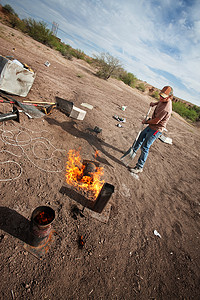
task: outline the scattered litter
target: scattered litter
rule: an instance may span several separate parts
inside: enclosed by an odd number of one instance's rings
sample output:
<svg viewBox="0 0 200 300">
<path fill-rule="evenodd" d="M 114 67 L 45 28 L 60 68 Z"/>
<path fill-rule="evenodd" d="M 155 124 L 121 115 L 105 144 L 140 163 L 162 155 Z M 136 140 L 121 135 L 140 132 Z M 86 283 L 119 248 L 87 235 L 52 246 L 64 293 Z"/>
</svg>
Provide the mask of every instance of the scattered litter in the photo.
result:
<svg viewBox="0 0 200 300">
<path fill-rule="evenodd" d="M 79 120 L 83 120 L 85 117 L 86 113 L 87 112 L 83 110 L 78 108 L 79 107 L 75 107 L 74 104 L 71 112 L 69 116 L 69 117 Z"/>
<path fill-rule="evenodd" d="M 50 65 L 50 64 L 47 60 L 44 65 L 47 67 L 51 66 Z"/>
<path fill-rule="evenodd" d="M 114 115 L 113 118 L 120 122 L 121 122 L 125 123 L 126 121 L 126 119 L 121 117 L 119 117 L 116 115 Z"/>
<path fill-rule="evenodd" d="M 93 292 L 93 288 L 89 293 L 88 295 L 89 295 Z"/>
<path fill-rule="evenodd" d="M 83 120 L 87 112 L 74 106 L 74 103 L 65 99 L 61 98 L 56 96 L 56 102 L 57 108 L 67 115 L 68 116 L 75 119 L 79 120 Z"/>
<path fill-rule="evenodd" d="M 102 131 L 102 129 L 97 126 L 95 126 L 94 131 L 97 133 L 101 133 Z"/>
<path fill-rule="evenodd" d="M 12 60 L 7 58 L 0 55 L 0 78 L 1 76 L 0 85 L 0 89 L 5 92 L 23 97 L 26 97 L 28 93 L 31 88 L 36 76 L 36 75 L 30 67 L 23 63 L 22 63 L 16 59 Z"/>
<path fill-rule="evenodd" d="M 93 106 L 87 103 L 82 103 L 81 105 L 89 109 L 93 109 Z"/>
<path fill-rule="evenodd" d="M 172 144 L 172 139 L 168 137 L 167 137 L 162 134 L 159 138 L 162 142 L 169 144 Z"/>
<path fill-rule="evenodd" d="M 128 106 L 122 106 L 122 110 L 125 111 L 127 107 Z"/>
<path fill-rule="evenodd" d="M 11 290 L 12 299 L 14 300 L 15 298 L 13 290 Z"/>
<path fill-rule="evenodd" d="M 155 235 L 161 238 L 161 235 L 156 231 L 158 230 L 154 230 L 154 235 Z"/>
<path fill-rule="evenodd" d="M 118 123 L 117 125 L 116 123 L 116 126 L 122 128 L 120 127 L 124 127 L 122 125 Z"/>
<path fill-rule="evenodd" d="M 101 241 L 100 239 L 99 244 L 103 244 L 104 242 L 104 238 L 101 238 Z"/>
</svg>

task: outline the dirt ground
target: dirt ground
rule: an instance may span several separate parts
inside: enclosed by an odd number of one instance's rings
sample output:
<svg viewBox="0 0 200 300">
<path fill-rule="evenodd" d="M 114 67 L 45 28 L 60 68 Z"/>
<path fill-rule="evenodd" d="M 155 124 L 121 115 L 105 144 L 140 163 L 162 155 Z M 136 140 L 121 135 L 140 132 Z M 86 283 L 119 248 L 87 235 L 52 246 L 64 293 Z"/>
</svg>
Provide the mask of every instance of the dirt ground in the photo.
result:
<svg viewBox="0 0 200 300">
<path fill-rule="evenodd" d="M 24 113 L 20 113 L 20 124 L 12 120 L 0 124 L 1 168 L 0 195 L 0 276 L 1 280 L 0 299 L 147 299 L 199 299 L 200 292 L 199 271 L 200 258 L 199 253 L 199 219 L 200 215 L 199 204 L 199 160 L 200 138 L 199 129 L 186 122 L 174 112 L 169 122 L 166 135 L 172 139 L 172 145 L 157 140 L 151 148 L 143 173 L 139 176 L 139 180 L 135 179 L 120 160 L 122 153 L 129 148 L 141 126 L 141 122 L 147 111 L 152 98 L 112 78 L 107 81 L 95 77 L 95 70 L 84 61 L 75 59 L 69 61 L 63 58 L 59 53 L 0 23 L 0 55 L 11 56 L 30 66 L 36 73 L 36 78 L 27 98 L 12 96 L 21 101 L 27 100 L 55 102 L 55 95 L 74 102 L 75 106 L 88 111 L 83 121 L 70 118 L 55 108 L 50 115 L 36 119 L 29 119 Z M 65 183 L 65 167 L 69 149 L 80 150 L 82 159 L 94 160 L 95 150 L 99 151 L 100 155 L 97 160 L 104 169 L 104 180 L 116 188 L 101 216 L 105 213 L 109 221 L 103 222 L 95 218 L 87 211 L 75 218 L 72 213 L 73 205 L 80 206 L 81 198 Z M 55 210 L 55 219 L 52 225 L 55 232 L 53 241 L 49 243 L 49 251 L 40 259 L 30 253 L 26 239 L 31 215 L 34 209 L 42 205 L 49 206 Z M 117 127 L 114 115 L 127 119 L 121 128 Z M 4 113 L 12 110 L 11 104 L 0 104 L 0 111 Z M 81 250 L 78 244 L 79 236 L 83 236 L 85 243 Z M 102 128 L 102 133 L 96 134 L 93 130 L 95 126 Z M 87 102 L 93 106 L 91 110 L 80 105 Z M 157 230 L 161 237 L 155 235 L 153 230 Z M 124 112 L 121 108 L 122 105 L 128 106 Z M 50 61 L 50 67 L 45 66 L 46 61 Z M 137 161 L 137 156 L 131 165 Z"/>
</svg>

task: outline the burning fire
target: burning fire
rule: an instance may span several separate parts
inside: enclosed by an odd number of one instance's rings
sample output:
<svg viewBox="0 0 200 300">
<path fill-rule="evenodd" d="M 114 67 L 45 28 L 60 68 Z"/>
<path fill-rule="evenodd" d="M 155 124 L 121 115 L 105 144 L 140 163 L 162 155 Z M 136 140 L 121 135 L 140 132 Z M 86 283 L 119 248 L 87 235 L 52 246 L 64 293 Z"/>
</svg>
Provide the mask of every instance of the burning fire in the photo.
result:
<svg viewBox="0 0 200 300">
<path fill-rule="evenodd" d="M 81 159 L 79 151 L 73 150 L 69 150 L 68 155 L 68 160 L 66 164 L 66 181 L 69 185 L 73 186 L 78 190 L 87 192 L 87 197 L 89 198 L 96 199 L 105 181 L 101 179 L 103 175 L 103 168 L 101 167 L 96 167 L 95 171 L 90 173 L 91 175 L 92 176 L 88 176 L 84 175 L 84 171 L 85 167 L 86 166 L 81 163 Z"/>
<path fill-rule="evenodd" d="M 34 219 L 36 223 L 38 223 L 40 225 L 46 225 L 50 223 L 51 223 L 52 219 L 53 221 L 53 216 L 48 214 L 49 213 L 44 212 L 40 212 Z"/>
<path fill-rule="evenodd" d="M 98 150 L 96 150 L 95 155 L 95 159 L 99 156 L 100 158 L 100 154 Z"/>
</svg>

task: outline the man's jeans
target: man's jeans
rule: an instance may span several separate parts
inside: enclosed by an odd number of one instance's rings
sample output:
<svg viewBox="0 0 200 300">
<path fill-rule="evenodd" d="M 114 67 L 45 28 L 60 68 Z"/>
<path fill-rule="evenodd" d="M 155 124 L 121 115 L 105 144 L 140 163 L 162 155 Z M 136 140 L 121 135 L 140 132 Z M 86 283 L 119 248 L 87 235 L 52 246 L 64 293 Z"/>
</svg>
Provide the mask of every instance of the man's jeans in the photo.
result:
<svg viewBox="0 0 200 300">
<path fill-rule="evenodd" d="M 138 167 L 142 169 L 148 156 L 149 149 L 155 140 L 160 137 L 162 133 L 158 131 L 152 129 L 148 126 L 141 132 L 138 139 L 135 144 L 133 148 L 133 151 L 136 153 L 139 148 L 141 147 L 141 154 L 136 165 Z"/>
</svg>

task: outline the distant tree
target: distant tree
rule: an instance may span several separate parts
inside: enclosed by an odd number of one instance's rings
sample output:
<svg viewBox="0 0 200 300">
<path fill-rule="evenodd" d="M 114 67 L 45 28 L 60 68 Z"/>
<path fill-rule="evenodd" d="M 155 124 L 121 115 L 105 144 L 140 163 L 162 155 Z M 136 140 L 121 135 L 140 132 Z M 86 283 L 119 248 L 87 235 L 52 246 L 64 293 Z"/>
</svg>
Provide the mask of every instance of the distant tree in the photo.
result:
<svg viewBox="0 0 200 300">
<path fill-rule="evenodd" d="M 121 68 L 121 65 L 119 60 L 108 53 L 102 53 L 99 55 L 94 55 L 94 64 L 97 68 L 98 70 L 96 73 L 97 76 L 104 79 L 107 79 L 112 75 L 120 68 Z"/>
<path fill-rule="evenodd" d="M 3 5 L 3 10 L 6 11 L 6 12 L 17 16 L 17 15 L 12 7 L 8 4 L 7 3 L 4 7 Z"/>
</svg>

